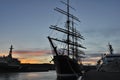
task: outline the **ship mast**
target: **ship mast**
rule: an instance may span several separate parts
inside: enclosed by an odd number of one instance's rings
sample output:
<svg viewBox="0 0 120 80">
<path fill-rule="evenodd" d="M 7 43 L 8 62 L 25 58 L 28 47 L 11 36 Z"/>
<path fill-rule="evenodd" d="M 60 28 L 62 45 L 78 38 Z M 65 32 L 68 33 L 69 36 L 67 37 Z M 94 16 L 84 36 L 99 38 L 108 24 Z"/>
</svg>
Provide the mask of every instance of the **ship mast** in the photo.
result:
<svg viewBox="0 0 120 80">
<path fill-rule="evenodd" d="M 8 56 L 12 58 L 12 50 L 14 49 L 12 45 L 11 45 L 10 49 L 9 54 Z"/>
<path fill-rule="evenodd" d="M 69 0 L 67 0 L 67 3 L 66 3 L 62 1 L 61 2 L 67 6 L 67 10 L 65 11 L 57 7 L 54 9 L 56 11 L 65 15 L 66 16 L 67 16 L 66 24 L 65 28 L 61 28 L 56 25 L 51 25 L 49 28 L 63 33 L 66 34 L 67 39 L 66 37 L 66 39 L 61 39 L 55 38 L 48 36 L 48 40 L 49 40 L 51 45 L 53 49 L 56 54 L 57 55 L 58 55 L 57 48 L 58 47 L 53 44 L 53 40 L 64 43 L 67 45 L 66 52 L 67 50 L 67 54 L 69 57 L 70 53 L 70 50 L 72 46 L 73 52 L 73 59 L 76 53 L 77 55 L 78 50 L 77 52 L 77 49 L 74 48 L 80 47 L 81 48 L 86 48 L 84 47 L 79 43 L 76 41 L 79 39 L 77 38 L 82 39 L 84 40 L 83 36 L 78 32 L 74 26 L 74 24 L 73 20 L 80 22 L 80 21 L 77 17 L 72 14 L 70 14 L 70 8 L 74 9 L 75 11 L 75 9 L 70 6 L 69 4 Z M 72 26 L 71 23 L 71 18 L 72 20 Z M 72 37 L 72 41 L 71 39 Z"/>
<path fill-rule="evenodd" d="M 67 51 L 68 49 L 68 57 L 69 55 L 69 40 L 70 42 L 69 33 L 69 28 L 70 24 L 69 15 L 69 0 L 67 0 L 67 26 L 68 30 L 67 41 L 68 42 L 67 45 L 68 43 L 67 49 L 68 47 Z"/>
<path fill-rule="evenodd" d="M 72 48 L 73 46 L 72 50 L 73 54 L 73 60 L 75 56 L 75 48 L 73 44 Z M 74 27 L 74 22 L 72 18 L 72 31 L 75 32 Z M 74 37 L 73 35 L 72 37 L 72 41 L 75 42 Z"/>
<path fill-rule="evenodd" d="M 109 50 L 110 54 L 113 54 L 113 49 L 111 44 L 109 43 L 108 42 Z"/>
</svg>

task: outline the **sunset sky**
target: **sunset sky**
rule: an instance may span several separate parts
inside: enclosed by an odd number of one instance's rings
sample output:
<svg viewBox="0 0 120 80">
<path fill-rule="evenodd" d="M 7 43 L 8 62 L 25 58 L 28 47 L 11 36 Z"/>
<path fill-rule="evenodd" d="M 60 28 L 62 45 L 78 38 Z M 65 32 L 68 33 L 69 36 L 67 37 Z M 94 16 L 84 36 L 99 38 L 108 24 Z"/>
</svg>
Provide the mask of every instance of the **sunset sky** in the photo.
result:
<svg viewBox="0 0 120 80">
<path fill-rule="evenodd" d="M 47 36 L 50 35 L 50 31 L 51 32 L 49 28 L 50 25 L 61 25 L 63 24 L 60 24 L 65 22 L 63 18 L 64 16 L 59 13 L 55 12 L 53 8 L 58 7 L 65 10 L 66 8 L 67 7 L 63 4 L 59 2 L 62 0 L 0 0 L 0 55 L 7 55 L 9 50 L 10 45 L 12 44 L 14 48 L 13 56 L 19 58 L 22 62 L 29 63 L 48 63 L 51 59 L 52 55 L 50 53 L 50 45 Z M 113 46 L 115 54 L 120 52 L 120 0 L 70 0 L 70 2 L 71 6 L 75 8 L 77 10 L 75 12 L 71 11 L 73 13 L 78 17 L 79 17 L 81 22 L 79 23 L 78 28 L 85 39 L 82 43 L 87 49 L 83 51 L 87 54 L 94 54 L 94 53 L 98 54 L 105 53 L 107 50 L 108 52 L 107 45 L 109 41 Z M 65 1 L 67 0 L 63 0 L 61 1 Z"/>
</svg>

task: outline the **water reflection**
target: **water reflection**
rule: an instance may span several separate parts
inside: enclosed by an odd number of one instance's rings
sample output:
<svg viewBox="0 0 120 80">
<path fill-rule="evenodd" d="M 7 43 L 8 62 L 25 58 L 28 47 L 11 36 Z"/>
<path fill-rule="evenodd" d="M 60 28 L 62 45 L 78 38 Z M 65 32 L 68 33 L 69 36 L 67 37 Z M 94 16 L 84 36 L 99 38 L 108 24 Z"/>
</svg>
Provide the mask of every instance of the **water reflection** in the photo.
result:
<svg viewBox="0 0 120 80">
<path fill-rule="evenodd" d="M 81 80 L 81 77 L 57 77 L 57 80 Z"/>
<path fill-rule="evenodd" d="M 10 72 L 12 73 L 0 73 L 0 80 L 81 80 L 79 76 L 79 78 L 77 77 L 58 77 L 56 76 L 56 72 L 54 71 L 51 71 L 47 72 L 20 72 L 16 73 L 18 72 L 14 73 Z"/>
<path fill-rule="evenodd" d="M 55 71 L 51 71 L 49 72 L 19 72 L 17 73 L 18 72 L 15 73 L 10 72 L 12 73 L 0 73 L 0 80 L 56 80 L 56 75 Z"/>
<path fill-rule="evenodd" d="M 0 80 L 16 80 L 18 78 L 18 74 L 16 73 L 0 73 Z"/>
</svg>

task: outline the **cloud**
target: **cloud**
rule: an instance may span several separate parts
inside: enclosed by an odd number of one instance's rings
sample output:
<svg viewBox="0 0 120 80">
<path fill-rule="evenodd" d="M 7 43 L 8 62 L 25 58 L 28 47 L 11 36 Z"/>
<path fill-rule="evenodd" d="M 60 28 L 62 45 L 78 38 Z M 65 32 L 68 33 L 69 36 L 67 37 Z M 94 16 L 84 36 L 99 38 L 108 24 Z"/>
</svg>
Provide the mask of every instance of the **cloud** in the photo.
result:
<svg viewBox="0 0 120 80">
<path fill-rule="evenodd" d="M 108 48 L 107 45 L 109 41 L 114 47 L 112 48 L 116 49 L 115 52 L 120 52 L 120 46 L 119 48 L 120 39 L 119 34 L 120 36 L 120 24 L 111 23 L 105 24 L 107 23 L 100 25 L 93 25 L 93 28 L 91 25 L 90 27 L 85 29 L 86 30 L 82 32 L 85 32 L 82 34 L 86 35 L 83 37 L 85 37 L 85 41 L 83 42 L 87 45 L 85 45 L 87 49 L 86 50 L 93 53 L 95 52 L 104 51 L 104 52 L 107 51 Z"/>
<path fill-rule="evenodd" d="M 49 63 L 50 60 L 51 60 L 51 57 L 50 56 L 51 56 L 51 50 L 39 50 L 39 49 L 31 49 L 31 50 L 13 50 L 12 54 L 13 58 L 18 58 L 21 61 L 21 63 Z M 3 56 L 4 55 L 7 56 L 9 54 L 9 52 L 0 53 L 0 56 Z M 6 54 L 6 55 L 5 54 Z"/>
<path fill-rule="evenodd" d="M 27 58 L 21 59 L 23 58 L 19 59 L 21 62 L 22 63 L 33 63 L 31 64 L 36 63 L 50 63 L 48 62 L 52 59 L 49 57 L 45 57 L 41 58 L 35 58 L 37 59 L 33 58 Z"/>
<path fill-rule="evenodd" d="M 33 55 L 37 56 L 44 55 L 50 55 L 51 53 L 51 51 L 49 50 L 16 50 L 12 52 L 14 53 L 12 54 L 25 55 Z"/>
<path fill-rule="evenodd" d="M 32 49 L 30 50 L 17 50 L 13 51 L 13 57 L 18 58 L 21 62 L 22 63 L 49 63 L 50 59 L 51 61 L 50 55 L 51 57 L 51 50 L 40 50 L 36 49 Z"/>
<path fill-rule="evenodd" d="M 120 33 L 120 25 L 115 25 L 115 24 L 114 25 L 106 25 L 107 26 L 103 25 L 103 26 L 102 25 L 97 27 L 92 27 L 91 29 L 89 28 L 89 29 L 86 29 L 85 33 L 87 33 L 88 36 L 90 36 L 91 35 L 92 37 L 107 37 L 108 38 L 108 37 L 116 37 L 117 36 L 118 37 Z M 101 27 L 102 26 L 102 27 Z"/>
<path fill-rule="evenodd" d="M 94 54 L 86 54 L 86 57 L 82 59 L 83 64 L 89 65 L 87 64 L 96 65 L 97 61 L 101 58 L 101 54 L 96 54 L 98 53 Z"/>
</svg>

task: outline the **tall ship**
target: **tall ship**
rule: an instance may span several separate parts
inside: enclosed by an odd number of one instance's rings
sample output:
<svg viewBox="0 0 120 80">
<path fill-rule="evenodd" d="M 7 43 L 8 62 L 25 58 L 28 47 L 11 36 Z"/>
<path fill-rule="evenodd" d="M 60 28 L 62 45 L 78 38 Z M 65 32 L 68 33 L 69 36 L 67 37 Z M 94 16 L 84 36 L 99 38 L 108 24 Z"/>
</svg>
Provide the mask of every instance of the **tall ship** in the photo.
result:
<svg viewBox="0 0 120 80">
<path fill-rule="evenodd" d="M 85 47 L 81 45 L 80 41 L 85 39 L 83 37 L 77 29 L 77 27 L 75 27 L 75 22 L 80 22 L 79 18 L 78 18 L 72 14 L 70 13 L 70 9 L 75 9 L 69 5 L 69 0 L 67 0 L 67 2 L 60 1 L 64 4 L 65 4 L 67 9 L 65 10 L 59 9 L 61 8 L 56 7 L 54 10 L 66 16 L 66 20 L 64 26 L 62 27 L 58 27 L 58 25 L 51 25 L 49 28 L 53 30 L 57 31 L 57 33 L 59 33 L 63 34 L 64 38 L 58 38 L 50 36 L 48 36 L 48 39 L 52 48 L 53 57 L 53 61 L 56 67 L 57 78 L 58 77 L 62 77 L 66 76 L 71 77 L 78 77 L 84 75 L 82 74 L 83 66 L 81 60 L 82 55 L 84 55 L 84 53 L 81 49 L 80 51 L 81 48 L 86 49 Z"/>
<path fill-rule="evenodd" d="M 1 56 L 0 59 L 0 72 L 10 72 L 19 71 L 20 67 L 21 69 L 20 62 L 17 58 L 13 58 L 12 55 L 13 46 L 11 45 L 9 53 L 7 56 Z"/>
</svg>

